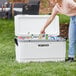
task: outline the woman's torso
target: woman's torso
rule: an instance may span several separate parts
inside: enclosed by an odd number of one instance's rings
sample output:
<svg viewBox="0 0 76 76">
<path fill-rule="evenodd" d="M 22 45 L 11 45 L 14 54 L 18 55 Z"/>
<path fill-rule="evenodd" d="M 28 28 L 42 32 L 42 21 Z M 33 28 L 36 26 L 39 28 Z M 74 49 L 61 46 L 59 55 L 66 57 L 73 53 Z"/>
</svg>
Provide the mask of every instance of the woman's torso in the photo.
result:
<svg viewBox="0 0 76 76">
<path fill-rule="evenodd" d="M 63 0 L 62 5 L 61 6 L 57 4 L 56 3 L 55 7 L 58 12 L 59 13 L 64 14 L 68 16 L 76 16 L 76 9 L 73 9 L 72 5 L 73 7 L 73 3 L 72 0 Z M 70 1 L 70 2 L 69 3 L 69 1 Z"/>
</svg>

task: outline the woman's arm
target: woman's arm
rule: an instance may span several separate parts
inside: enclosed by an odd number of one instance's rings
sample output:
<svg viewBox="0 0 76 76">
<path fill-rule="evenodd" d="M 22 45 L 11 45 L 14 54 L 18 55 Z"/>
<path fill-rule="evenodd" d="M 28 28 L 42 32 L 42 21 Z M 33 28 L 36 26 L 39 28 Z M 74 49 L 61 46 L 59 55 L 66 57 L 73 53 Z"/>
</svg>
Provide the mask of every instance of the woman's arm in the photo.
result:
<svg viewBox="0 0 76 76">
<path fill-rule="evenodd" d="M 51 16 L 49 17 L 41 31 L 41 34 L 45 33 L 45 30 L 53 20 L 58 12 L 57 11 L 56 5 L 53 9 Z"/>
</svg>

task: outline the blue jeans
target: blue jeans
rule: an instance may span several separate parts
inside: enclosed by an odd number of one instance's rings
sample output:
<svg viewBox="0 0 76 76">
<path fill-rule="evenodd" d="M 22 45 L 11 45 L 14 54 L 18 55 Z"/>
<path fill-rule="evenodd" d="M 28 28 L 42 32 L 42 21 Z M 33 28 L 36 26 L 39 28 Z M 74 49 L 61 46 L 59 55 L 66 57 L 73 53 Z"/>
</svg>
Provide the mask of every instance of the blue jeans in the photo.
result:
<svg viewBox="0 0 76 76">
<path fill-rule="evenodd" d="M 76 16 L 71 16 L 70 19 L 69 31 L 68 35 L 69 33 L 69 46 L 68 57 L 73 57 L 74 58 L 75 57 L 76 47 Z"/>
</svg>

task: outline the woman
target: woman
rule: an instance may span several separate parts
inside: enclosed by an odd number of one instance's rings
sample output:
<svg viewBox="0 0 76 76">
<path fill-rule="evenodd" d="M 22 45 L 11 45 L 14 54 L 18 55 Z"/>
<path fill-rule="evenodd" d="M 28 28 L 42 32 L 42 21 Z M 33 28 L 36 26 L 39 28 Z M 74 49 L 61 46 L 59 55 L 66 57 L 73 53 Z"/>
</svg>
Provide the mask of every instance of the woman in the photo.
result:
<svg viewBox="0 0 76 76">
<path fill-rule="evenodd" d="M 68 36 L 69 34 L 69 45 L 68 58 L 67 60 L 72 62 L 73 61 L 74 61 L 75 54 L 76 48 L 75 50 L 76 44 L 76 3 L 72 0 L 49 0 L 51 5 L 55 6 L 54 7 L 51 15 L 47 21 L 43 28 L 42 28 L 40 33 L 42 34 L 45 33 L 45 30 L 53 20 L 58 13 L 63 14 L 69 16 L 70 16 L 70 21 L 69 32 Z"/>
</svg>

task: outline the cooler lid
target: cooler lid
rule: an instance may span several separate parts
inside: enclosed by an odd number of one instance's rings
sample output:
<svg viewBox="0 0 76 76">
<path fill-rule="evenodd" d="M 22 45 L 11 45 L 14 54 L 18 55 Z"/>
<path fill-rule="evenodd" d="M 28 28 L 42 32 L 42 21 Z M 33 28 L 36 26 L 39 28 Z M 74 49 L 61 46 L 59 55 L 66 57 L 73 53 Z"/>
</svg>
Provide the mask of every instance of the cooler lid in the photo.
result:
<svg viewBox="0 0 76 76">
<path fill-rule="evenodd" d="M 40 34 L 41 28 L 43 28 L 43 27 L 47 20 L 50 16 L 51 15 L 19 15 L 15 16 L 15 35 L 18 36 L 24 36 L 29 33 L 32 34 Z M 59 35 L 60 31 L 59 33 L 59 18 L 60 17 L 56 16 L 52 23 L 47 27 L 46 32 L 47 34 L 54 35 Z"/>
</svg>

